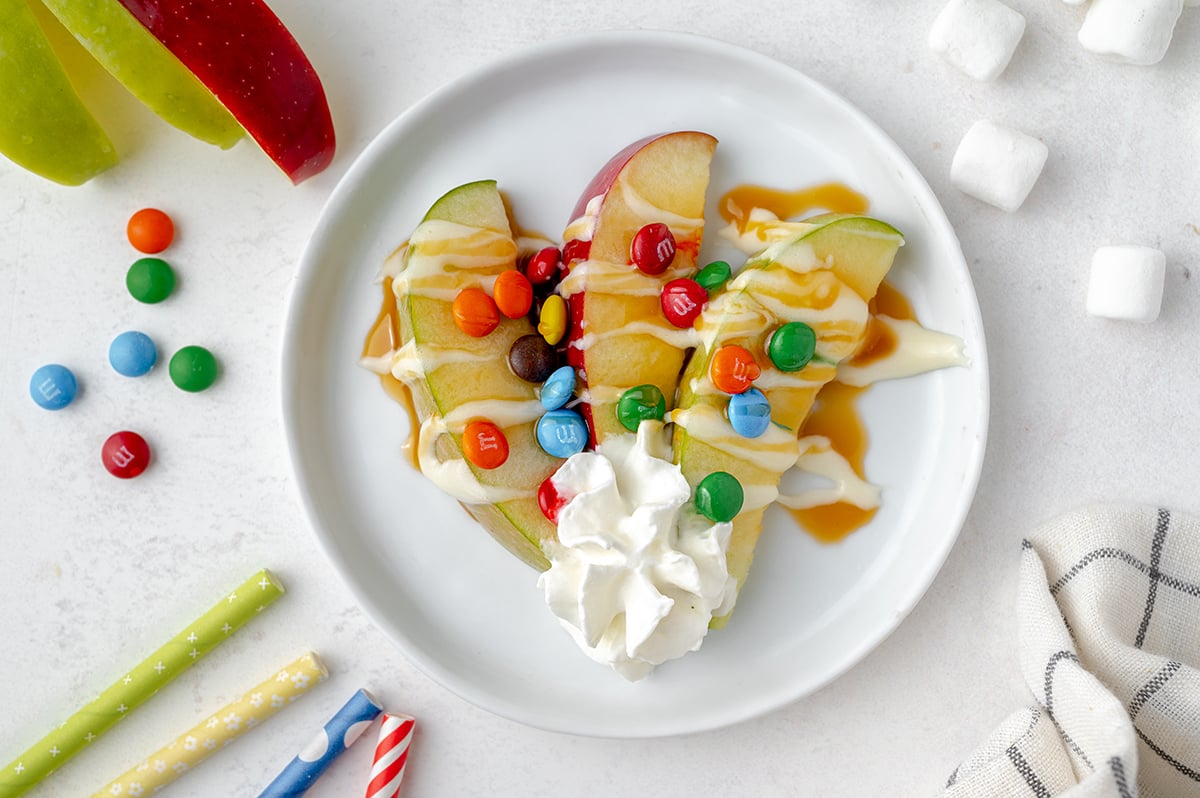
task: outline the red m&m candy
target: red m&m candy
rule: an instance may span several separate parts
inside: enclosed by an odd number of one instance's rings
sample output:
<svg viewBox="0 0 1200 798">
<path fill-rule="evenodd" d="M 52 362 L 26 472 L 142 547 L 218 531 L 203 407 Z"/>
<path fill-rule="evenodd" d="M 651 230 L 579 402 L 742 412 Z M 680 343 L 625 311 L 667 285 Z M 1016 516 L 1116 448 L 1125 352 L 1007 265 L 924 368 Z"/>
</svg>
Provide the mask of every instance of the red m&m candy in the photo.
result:
<svg viewBox="0 0 1200 798">
<path fill-rule="evenodd" d="M 630 255 L 632 263 L 641 271 L 650 275 L 662 274 L 673 262 L 676 252 L 676 241 L 668 226 L 662 223 L 653 223 L 644 226 L 638 230 L 631 242 Z"/>
<path fill-rule="evenodd" d="M 708 298 L 707 292 L 697 281 L 687 278 L 672 280 L 665 285 L 661 294 L 661 305 L 665 316 L 672 325 L 681 328 L 690 328 L 701 313 Z"/>
<path fill-rule="evenodd" d="M 135 432 L 125 430 L 115 433 L 106 440 L 102 448 L 102 461 L 106 469 L 113 475 L 122 479 L 129 479 L 140 475 L 150 463 L 150 449 L 144 438 Z"/>
<path fill-rule="evenodd" d="M 541 484 L 537 492 L 538 503 L 541 510 L 548 520 L 556 524 L 559 511 L 567 504 L 567 498 L 560 494 L 552 482 L 552 477 L 548 477 Z"/>
<path fill-rule="evenodd" d="M 546 247 L 532 256 L 525 268 L 526 277 L 534 285 L 540 285 L 550 282 L 555 276 L 559 270 L 562 259 L 560 251 L 555 247 Z"/>
</svg>

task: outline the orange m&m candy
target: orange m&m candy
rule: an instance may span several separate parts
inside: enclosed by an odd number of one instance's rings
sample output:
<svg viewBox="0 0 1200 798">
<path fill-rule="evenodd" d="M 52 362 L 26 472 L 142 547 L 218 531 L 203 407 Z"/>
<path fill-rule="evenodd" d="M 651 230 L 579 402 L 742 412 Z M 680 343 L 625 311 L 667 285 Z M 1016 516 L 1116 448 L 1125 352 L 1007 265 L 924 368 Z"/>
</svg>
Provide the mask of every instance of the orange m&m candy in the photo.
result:
<svg viewBox="0 0 1200 798">
<path fill-rule="evenodd" d="M 463 435 L 463 449 L 466 459 L 472 464 L 483 469 L 493 469 L 502 465 L 508 458 L 509 448 L 506 438 L 498 426 L 489 421 L 476 420 L 466 424 Z"/>
<path fill-rule="evenodd" d="M 466 334 L 475 337 L 484 337 L 491 333 L 499 324 L 499 313 L 496 304 L 488 294 L 479 288 L 470 287 L 462 290 L 455 298 L 452 305 L 452 314 L 456 325 Z"/>
<path fill-rule="evenodd" d="M 532 306 L 533 296 L 532 286 L 528 278 L 519 270 L 509 270 L 503 272 L 496 278 L 493 289 L 494 302 L 501 313 L 506 317 L 515 319 L 526 315 Z"/>
<path fill-rule="evenodd" d="M 711 380 L 717 389 L 727 394 L 740 394 L 748 390 L 752 382 L 760 376 L 761 370 L 750 352 L 743 347 L 736 345 L 727 345 L 718 348 L 712 358 L 709 371 Z"/>
<path fill-rule="evenodd" d="M 167 214 L 160 210 L 152 208 L 145 208 L 134 213 L 127 223 L 127 236 L 131 244 L 142 253 L 153 254 L 163 251 L 172 243 L 174 234 L 174 223 Z"/>
</svg>

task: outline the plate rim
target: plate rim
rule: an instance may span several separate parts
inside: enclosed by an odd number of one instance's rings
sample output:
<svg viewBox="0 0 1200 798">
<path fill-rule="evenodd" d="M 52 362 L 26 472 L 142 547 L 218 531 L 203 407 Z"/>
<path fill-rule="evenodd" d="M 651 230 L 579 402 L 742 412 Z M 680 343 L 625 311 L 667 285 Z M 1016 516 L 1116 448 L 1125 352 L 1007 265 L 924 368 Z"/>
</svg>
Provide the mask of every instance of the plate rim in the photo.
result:
<svg viewBox="0 0 1200 798">
<path fill-rule="evenodd" d="M 990 415 L 990 380 L 985 331 L 976 291 L 956 233 L 931 186 L 900 146 L 859 107 L 795 67 L 746 47 L 695 33 L 641 29 L 605 31 L 561 37 L 512 51 L 484 63 L 429 92 L 387 123 L 354 159 L 326 199 L 304 247 L 288 291 L 281 333 L 279 396 L 291 482 L 319 548 L 370 621 L 382 630 L 420 672 L 464 700 L 499 716 L 545 731 L 614 739 L 644 739 L 710 731 L 746 721 L 776 711 L 824 688 L 856 665 L 896 631 L 928 591 L 959 538 L 976 494 L 985 456 Z M 702 723 L 660 723 L 652 729 L 596 729 L 546 721 L 444 669 L 370 599 L 353 576 L 351 565 L 340 556 L 312 498 L 302 458 L 298 422 L 300 402 L 294 379 L 301 354 L 291 344 L 303 319 L 299 309 L 320 271 L 316 251 L 340 205 L 352 195 L 367 176 L 377 155 L 390 149 L 409 123 L 498 70 L 512 69 L 581 50 L 609 46 L 618 43 L 642 46 L 667 44 L 739 60 L 794 81 L 846 114 L 901 171 L 905 184 L 928 219 L 930 232 L 949 246 L 954 268 L 969 289 L 963 309 L 964 326 L 979 346 L 970 353 L 978 400 L 977 436 L 968 447 L 962 484 L 948 518 L 954 533 L 945 536 L 937 550 L 924 560 L 926 569 L 906 584 L 901 611 L 863 636 L 820 678 L 752 705 L 708 713 Z"/>
</svg>

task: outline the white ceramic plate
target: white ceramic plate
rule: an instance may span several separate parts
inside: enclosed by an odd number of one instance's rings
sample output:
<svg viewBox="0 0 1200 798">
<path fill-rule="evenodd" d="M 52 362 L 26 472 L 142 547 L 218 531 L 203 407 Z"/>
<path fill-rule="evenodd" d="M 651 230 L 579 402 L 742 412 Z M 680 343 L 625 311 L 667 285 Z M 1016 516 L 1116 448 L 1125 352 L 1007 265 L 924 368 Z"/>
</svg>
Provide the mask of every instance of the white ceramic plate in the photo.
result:
<svg viewBox="0 0 1200 798">
<path fill-rule="evenodd" d="M 956 238 L 931 190 L 896 145 L 849 103 L 785 65 L 732 46 L 691 36 L 645 32 L 606 34 L 551 43 L 499 63 L 436 92 L 398 118 L 366 149 L 331 196 L 304 256 L 290 303 L 282 368 L 284 420 L 297 482 L 320 543 L 368 613 L 424 672 L 463 697 L 493 712 L 546 729 L 602 736 L 655 736 L 711 729 L 770 711 L 813 691 L 851 667 L 898 625 L 930 584 L 957 536 L 975 489 L 984 449 L 987 413 L 986 353 L 975 295 Z M 890 279 L 907 294 L 925 325 L 963 337 L 973 365 L 873 387 L 861 402 L 871 438 L 867 476 L 883 487 L 884 505 L 871 524 L 837 546 L 818 545 L 786 515 L 771 510 L 753 571 L 729 628 L 709 635 L 702 648 L 633 685 L 581 654 L 545 606 L 533 572 L 502 549 L 455 504 L 408 465 L 399 448 L 409 431 L 405 415 L 355 361 L 381 301 L 376 272 L 386 255 L 406 238 L 432 202 L 452 186 L 486 177 L 499 180 L 523 226 L 557 236 L 587 180 L 610 156 L 638 137 L 674 129 L 702 129 L 718 137 L 707 218 L 716 221 L 715 200 L 733 185 L 748 182 L 791 188 L 837 179 L 869 195 L 873 212 L 907 235 Z M 710 234 L 704 256 L 722 254 Z"/>
</svg>

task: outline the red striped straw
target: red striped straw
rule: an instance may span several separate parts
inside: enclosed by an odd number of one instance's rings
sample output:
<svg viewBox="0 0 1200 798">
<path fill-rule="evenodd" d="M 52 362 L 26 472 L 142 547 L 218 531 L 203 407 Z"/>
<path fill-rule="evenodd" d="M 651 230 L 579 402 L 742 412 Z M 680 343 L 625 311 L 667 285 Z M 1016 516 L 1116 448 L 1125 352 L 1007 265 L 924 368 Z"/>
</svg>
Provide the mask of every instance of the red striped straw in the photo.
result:
<svg viewBox="0 0 1200 798">
<path fill-rule="evenodd" d="M 384 713 L 379 738 L 375 751 L 370 781 L 366 793 L 366 798 L 396 798 L 399 793 L 407 761 L 409 748 L 416 721 L 408 715 Z"/>
</svg>

